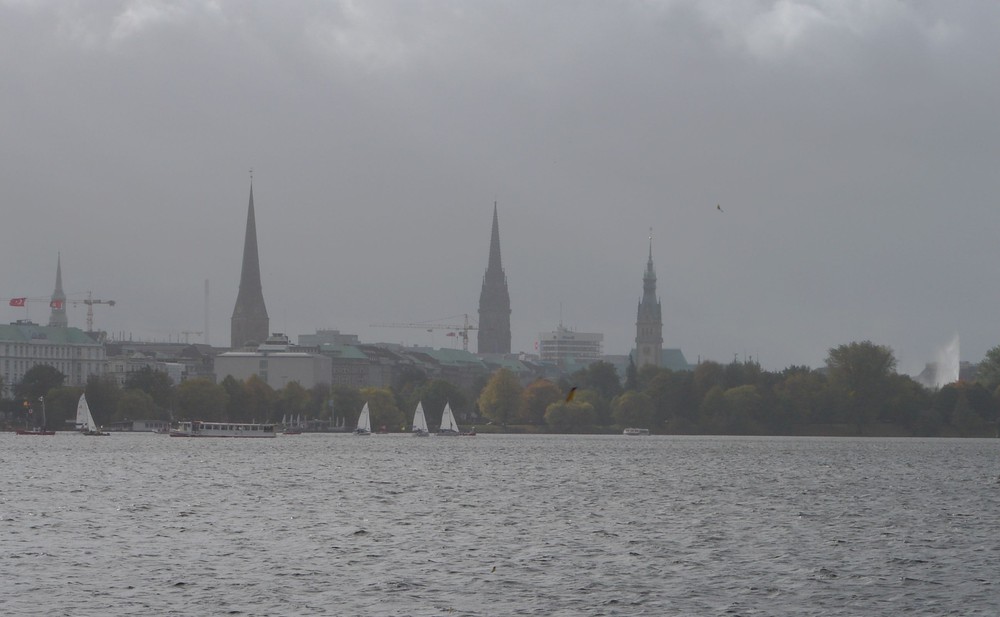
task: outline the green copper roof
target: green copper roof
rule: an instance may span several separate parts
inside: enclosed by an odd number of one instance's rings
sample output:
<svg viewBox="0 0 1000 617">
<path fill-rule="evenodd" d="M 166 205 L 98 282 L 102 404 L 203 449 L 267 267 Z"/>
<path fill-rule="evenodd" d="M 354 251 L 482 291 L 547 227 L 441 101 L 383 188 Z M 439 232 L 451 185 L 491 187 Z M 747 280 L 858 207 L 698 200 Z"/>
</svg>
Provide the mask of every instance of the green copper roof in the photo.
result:
<svg viewBox="0 0 1000 617">
<path fill-rule="evenodd" d="M 408 351 L 415 351 L 423 354 L 429 357 L 441 365 L 458 366 L 471 366 L 484 367 L 482 360 L 476 355 L 464 350 L 452 349 L 445 348 L 439 349 L 434 349 L 423 347 L 418 348 L 409 348 Z"/>
<path fill-rule="evenodd" d="M 93 345 L 100 345 L 80 328 L 66 327 L 53 327 L 22 323 L 15 323 L 6 325 L 0 325 L 0 342 L 50 343 L 55 344 Z"/>
<path fill-rule="evenodd" d="M 361 350 L 354 346 L 324 343 L 319 346 L 321 354 L 337 359 L 367 360 L 367 355 Z"/>
</svg>

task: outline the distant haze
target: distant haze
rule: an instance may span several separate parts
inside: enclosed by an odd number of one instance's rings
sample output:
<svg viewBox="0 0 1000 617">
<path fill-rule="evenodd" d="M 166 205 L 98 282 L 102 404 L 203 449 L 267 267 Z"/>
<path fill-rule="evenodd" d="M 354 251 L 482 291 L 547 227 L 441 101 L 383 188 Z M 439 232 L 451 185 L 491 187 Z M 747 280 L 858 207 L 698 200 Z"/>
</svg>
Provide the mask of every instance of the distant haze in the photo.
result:
<svg viewBox="0 0 1000 617">
<path fill-rule="evenodd" d="M 1000 133 L 997 61 L 1000 56 L 1000 5 L 983 2 L 750 1 L 576 2 L 83 2 L 0 0 L 0 198 L 0 297 L 48 297 L 53 290 L 57 252 L 62 251 L 64 291 L 118 302 L 94 307 L 95 326 L 117 335 L 174 340 L 204 328 L 204 279 L 211 280 L 210 342 L 229 345 L 229 321 L 237 291 L 251 167 L 264 292 L 273 330 L 293 335 L 330 327 L 373 341 L 454 346 L 456 339 L 418 329 L 374 329 L 369 323 L 428 321 L 468 313 L 474 321 L 488 253 L 493 202 L 498 201 L 503 264 L 509 280 L 514 350 L 533 352 L 536 335 L 559 325 L 605 334 L 605 353 L 626 354 L 632 346 L 651 226 L 666 347 L 681 347 L 689 360 L 754 357 L 771 370 L 794 364 L 820 366 L 832 346 L 865 339 L 894 348 L 901 371 L 916 373 L 959 332 L 964 360 L 977 361 L 1000 340 L 1000 288 L 992 279 L 1000 254 Z M 49 312 L 45 303 L 29 303 L 27 315 L 44 324 Z M 85 327 L 85 306 L 69 304 L 70 325 Z M 25 318 L 26 311 L 3 304 L 3 321 Z"/>
</svg>

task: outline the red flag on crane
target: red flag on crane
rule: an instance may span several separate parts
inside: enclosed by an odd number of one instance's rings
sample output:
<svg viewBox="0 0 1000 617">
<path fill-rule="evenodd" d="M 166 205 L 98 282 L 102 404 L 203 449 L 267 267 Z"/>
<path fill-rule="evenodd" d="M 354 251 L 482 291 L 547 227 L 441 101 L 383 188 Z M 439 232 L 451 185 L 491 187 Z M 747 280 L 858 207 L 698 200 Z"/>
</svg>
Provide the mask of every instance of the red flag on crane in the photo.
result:
<svg viewBox="0 0 1000 617">
<path fill-rule="evenodd" d="M 54 309 L 59 309 L 63 308 L 63 304 L 64 304 L 62 300 L 52 300 L 50 303 L 50 307 Z"/>
<path fill-rule="evenodd" d="M 9 305 L 13 307 L 21 307 L 25 306 L 26 301 L 26 297 L 22 297 L 18 298 L 10 298 Z"/>
</svg>

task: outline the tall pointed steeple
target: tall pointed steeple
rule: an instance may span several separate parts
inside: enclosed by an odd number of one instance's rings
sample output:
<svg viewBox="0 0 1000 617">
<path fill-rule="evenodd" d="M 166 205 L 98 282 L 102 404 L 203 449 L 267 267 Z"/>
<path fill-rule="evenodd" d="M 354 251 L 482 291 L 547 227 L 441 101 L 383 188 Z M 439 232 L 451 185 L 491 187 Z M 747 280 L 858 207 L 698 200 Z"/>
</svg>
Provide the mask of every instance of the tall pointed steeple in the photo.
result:
<svg viewBox="0 0 1000 617">
<path fill-rule="evenodd" d="M 61 253 L 57 255 L 57 267 L 55 288 L 51 298 L 50 305 L 51 311 L 48 326 L 53 327 L 68 327 L 68 320 L 66 312 L 66 296 L 63 290 L 61 268 Z"/>
<path fill-rule="evenodd" d="M 506 354 L 511 352 L 510 300 L 506 276 L 502 268 L 500 247 L 497 205 L 495 201 L 488 266 L 484 276 L 479 305 L 478 353 Z"/>
<path fill-rule="evenodd" d="M 237 348 L 252 344 L 263 343 L 267 337 L 269 328 L 269 321 L 262 292 L 255 220 L 252 180 L 251 180 L 250 193 L 245 236 L 241 276 L 238 295 L 231 320 L 231 347 Z"/>
<path fill-rule="evenodd" d="M 661 303 L 656 296 L 656 276 L 653 263 L 652 252 L 652 230 L 650 230 L 649 245 L 649 254 L 646 268 L 643 278 L 643 295 L 638 306 L 636 326 L 636 351 L 638 357 L 634 360 L 638 369 L 648 365 L 660 366 L 662 354 L 662 322 Z"/>
</svg>

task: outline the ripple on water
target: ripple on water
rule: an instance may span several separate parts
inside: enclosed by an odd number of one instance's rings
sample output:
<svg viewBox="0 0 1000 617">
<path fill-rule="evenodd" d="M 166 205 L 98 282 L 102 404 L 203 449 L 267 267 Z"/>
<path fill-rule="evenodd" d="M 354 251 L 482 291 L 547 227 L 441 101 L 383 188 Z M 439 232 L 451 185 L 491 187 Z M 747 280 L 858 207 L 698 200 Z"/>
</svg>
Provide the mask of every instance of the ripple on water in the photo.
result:
<svg viewBox="0 0 1000 617">
<path fill-rule="evenodd" d="M 273 615 L 337 614 L 342 615 L 772 615 L 941 614 L 960 606 L 964 615 L 1000 614 L 996 580 L 997 442 L 993 440 L 896 440 L 521 436 L 481 436 L 473 440 L 414 440 L 409 436 L 377 436 L 367 441 L 333 434 L 260 441 L 173 440 L 154 435 L 117 434 L 96 444 L 58 435 L 42 445 L 0 435 L 7 465 L 0 489 L 0 517 L 6 538 L 0 558 L 0 578 L 8 588 L 0 598 L 0 613 L 14 615 L 206 614 Z"/>
</svg>

